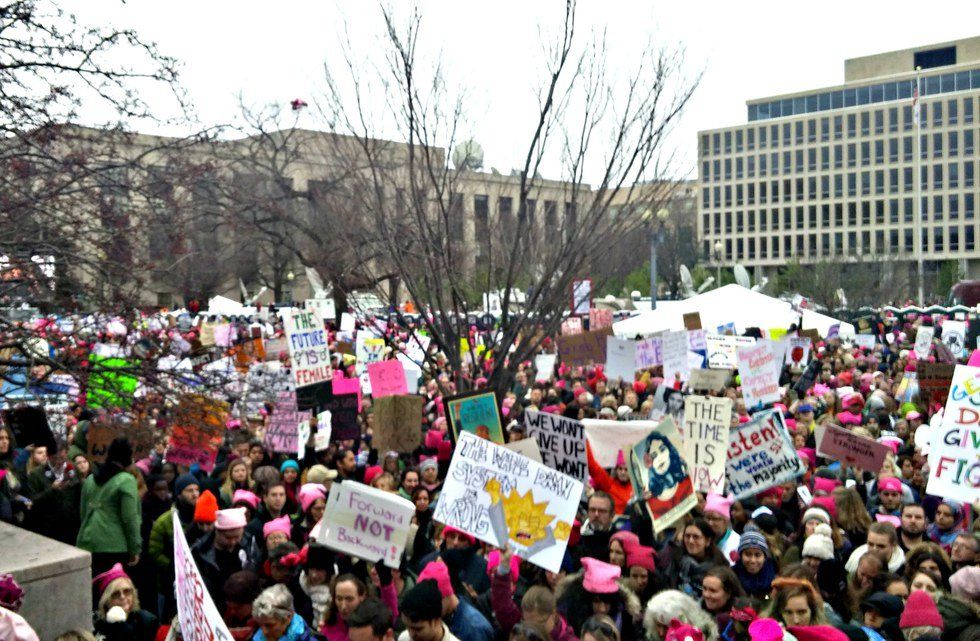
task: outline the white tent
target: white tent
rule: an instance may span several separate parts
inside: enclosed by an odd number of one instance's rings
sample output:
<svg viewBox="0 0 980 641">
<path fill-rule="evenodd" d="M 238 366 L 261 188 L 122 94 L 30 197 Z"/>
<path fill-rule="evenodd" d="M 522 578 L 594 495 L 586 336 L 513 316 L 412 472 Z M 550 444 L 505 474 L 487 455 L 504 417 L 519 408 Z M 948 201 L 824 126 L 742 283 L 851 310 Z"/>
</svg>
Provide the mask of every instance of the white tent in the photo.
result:
<svg viewBox="0 0 980 641">
<path fill-rule="evenodd" d="M 790 303 L 745 288 L 736 284 L 730 284 L 681 301 L 658 302 L 657 310 L 646 310 L 635 316 L 613 324 L 614 333 L 618 336 L 629 337 L 652 334 L 660 331 L 684 329 L 683 314 L 699 312 L 704 330 L 715 333 L 719 327 L 734 322 L 736 331 L 741 334 L 749 327 L 755 327 L 765 330 L 776 328 L 786 328 L 791 324 L 799 322 L 799 314 L 793 310 Z M 832 325 L 840 324 L 840 334 L 844 337 L 854 335 L 853 325 L 810 310 L 803 310 L 803 329 L 816 329 L 824 337 Z"/>
</svg>

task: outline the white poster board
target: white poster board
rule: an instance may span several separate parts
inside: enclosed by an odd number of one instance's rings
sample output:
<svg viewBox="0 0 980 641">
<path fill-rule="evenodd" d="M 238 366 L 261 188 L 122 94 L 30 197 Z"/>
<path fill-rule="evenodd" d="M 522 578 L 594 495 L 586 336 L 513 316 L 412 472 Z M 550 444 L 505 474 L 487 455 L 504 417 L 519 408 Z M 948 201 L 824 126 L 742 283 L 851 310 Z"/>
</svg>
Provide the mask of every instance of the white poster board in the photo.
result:
<svg viewBox="0 0 980 641">
<path fill-rule="evenodd" d="M 921 326 L 917 329 L 914 350 L 918 359 L 927 359 L 930 353 L 932 342 L 934 335 L 934 328 L 931 326 Z"/>
<path fill-rule="evenodd" d="M 399 567 L 401 555 L 405 546 L 415 508 L 414 504 L 398 495 L 352 481 L 345 481 L 331 486 L 323 518 L 314 529 L 316 541 L 332 549 L 372 562 L 380 561 L 392 568 Z"/>
<path fill-rule="evenodd" d="M 524 414 L 524 423 L 527 429 L 527 440 L 532 440 L 536 442 L 544 465 L 584 482 L 588 479 L 588 471 L 584 425 L 579 421 L 553 414 L 531 410 L 526 410 Z"/>
<path fill-rule="evenodd" d="M 297 388 L 331 380 L 332 376 L 331 362 L 326 333 L 321 319 L 315 311 L 291 310 L 283 310 L 283 319 L 290 354 L 292 379 Z"/>
<path fill-rule="evenodd" d="M 629 340 L 620 339 L 613 336 L 606 336 L 606 363 L 604 373 L 608 380 L 618 379 L 630 385 L 634 381 L 636 368 L 636 342 Z"/>
<path fill-rule="evenodd" d="M 726 468 L 729 485 L 729 493 L 739 500 L 756 494 L 771 487 L 793 480 L 805 472 L 805 467 L 794 447 L 781 413 L 778 409 L 759 413 L 750 421 L 730 431 Z"/>
<path fill-rule="evenodd" d="M 545 382 L 552 378 L 557 358 L 557 354 L 549 354 L 543 353 L 535 356 L 534 362 L 536 373 L 535 378 L 536 382 Z"/>
<path fill-rule="evenodd" d="M 980 498 L 980 397 L 980 368 L 956 364 L 942 420 L 937 429 L 931 430 L 928 460 L 929 471 L 927 493 L 936 496 L 953 499 L 971 504 Z"/>
<path fill-rule="evenodd" d="M 174 521 L 173 533 L 175 581 L 178 615 L 182 636 L 186 641 L 212 641 L 216 639 L 232 639 L 231 634 L 216 607 L 205 585 L 191 554 L 178 514 L 175 509 L 172 514 Z"/>
<path fill-rule="evenodd" d="M 667 332 L 661 335 L 663 364 L 663 377 L 667 384 L 672 384 L 679 372 L 681 380 L 687 380 L 690 375 L 690 363 L 688 357 L 688 334 L 686 330 Z"/>
<path fill-rule="evenodd" d="M 962 358 L 966 349 L 966 325 L 965 321 L 945 320 L 941 326 L 942 332 L 942 341 L 946 346 L 955 358 Z"/>
<path fill-rule="evenodd" d="M 552 572 L 557 572 L 561 565 L 583 488 L 581 482 L 468 432 L 461 432 L 435 511 L 434 520 L 457 528 L 495 547 L 510 546 L 516 555 Z"/>
<path fill-rule="evenodd" d="M 728 398 L 721 398 L 692 395 L 685 399 L 683 424 L 680 429 L 684 447 L 684 453 L 696 491 L 724 494 L 727 453 L 729 442 L 729 429 L 732 418 L 732 400 Z"/>
<path fill-rule="evenodd" d="M 779 385 L 778 372 L 782 364 L 781 359 L 777 360 L 769 343 L 761 341 L 752 346 L 739 348 L 737 352 L 738 370 L 741 381 L 742 395 L 747 408 L 751 408 L 777 402 L 781 396 Z"/>
</svg>

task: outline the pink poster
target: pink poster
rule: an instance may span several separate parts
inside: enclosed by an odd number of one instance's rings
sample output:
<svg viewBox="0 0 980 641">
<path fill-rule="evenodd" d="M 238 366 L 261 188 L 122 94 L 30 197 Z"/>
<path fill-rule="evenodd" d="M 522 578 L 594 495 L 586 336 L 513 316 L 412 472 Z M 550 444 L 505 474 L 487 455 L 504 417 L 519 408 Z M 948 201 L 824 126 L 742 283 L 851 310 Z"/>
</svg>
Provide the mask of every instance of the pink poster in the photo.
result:
<svg viewBox="0 0 980 641">
<path fill-rule="evenodd" d="M 404 368 L 399 360 L 385 360 L 367 364 L 367 370 L 370 381 L 372 397 L 377 398 L 393 395 L 403 395 L 408 394 L 407 381 Z"/>
<path fill-rule="evenodd" d="M 344 378 L 340 372 L 335 370 L 332 382 L 332 391 L 334 395 L 352 394 L 356 394 L 358 399 L 358 411 L 361 411 L 361 406 L 362 394 L 360 382 L 359 378 Z"/>
</svg>

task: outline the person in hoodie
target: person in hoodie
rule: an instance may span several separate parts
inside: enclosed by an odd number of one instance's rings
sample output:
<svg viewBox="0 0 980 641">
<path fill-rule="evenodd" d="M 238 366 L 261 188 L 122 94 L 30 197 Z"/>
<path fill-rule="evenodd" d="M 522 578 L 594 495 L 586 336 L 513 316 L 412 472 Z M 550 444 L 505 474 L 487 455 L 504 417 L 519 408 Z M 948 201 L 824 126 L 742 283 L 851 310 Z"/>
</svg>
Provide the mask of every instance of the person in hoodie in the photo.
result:
<svg viewBox="0 0 980 641">
<path fill-rule="evenodd" d="M 141 524 L 140 505 L 135 477 L 125 470 L 132 464 L 132 448 L 127 438 L 115 438 L 109 446 L 105 462 L 96 474 L 89 476 L 83 485 L 80 502 L 81 524 L 76 543 L 77 547 L 92 553 L 92 570 L 93 576 L 103 573 L 118 563 L 125 563 L 132 566 L 138 563 L 141 549 L 140 528 Z"/>
<path fill-rule="evenodd" d="M 539 625 L 547 631 L 552 641 L 579 641 L 574 631 L 562 615 L 558 612 L 556 599 L 552 591 L 540 584 L 528 588 L 521 600 L 520 607 L 514 602 L 513 591 L 518 579 L 519 559 L 508 549 L 496 552 L 496 566 L 491 579 L 491 601 L 497 624 L 504 636 L 509 636 L 511 630 L 519 621 Z"/>
<path fill-rule="evenodd" d="M 613 498 L 615 514 L 624 514 L 633 495 L 633 489 L 623 451 L 618 452 L 615 466 L 611 475 L 602 467 L 594 457 L 591 448 L 587 442 L 586 447 L 590 478 L 596 490 L 605 492 Z"/>
</svg>

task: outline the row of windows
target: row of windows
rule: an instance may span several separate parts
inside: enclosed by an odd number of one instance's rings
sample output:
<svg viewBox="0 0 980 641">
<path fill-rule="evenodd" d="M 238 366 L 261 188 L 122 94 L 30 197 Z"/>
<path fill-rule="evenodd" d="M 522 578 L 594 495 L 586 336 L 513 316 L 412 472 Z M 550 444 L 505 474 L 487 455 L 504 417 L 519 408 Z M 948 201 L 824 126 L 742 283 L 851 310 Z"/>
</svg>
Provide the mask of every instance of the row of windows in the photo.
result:
<svg viewBox="0 0 980 641">
<path fill-rule="evenodd" d="M 771 101 L 748 105 L 748 120 L 752 121 L 805 114 L 833 109 L 838 109 L 905 99 L 912 100 L 916 80 L 910 79 L 876 84 Z M 926 76 L 920 78 L 919 89 L 920 97 L 980 88 L 980 69 Z"/>
<path fill-rule="evenodd" d="M 912 193 L 915 189 L 913 167 L 880 170 L 767 181 L 702 188 L 700 205 L 702 210 L 736 206 L 821 199 L 906 193 Z M 920 167 L 920 188 L 925 191 L 943 191 L 951 189 L 972 188 L 975 184 L 975 161 L 959 163 L 924 165 Z"/>
<path fill-rule="evenodd" d="M 754 233 L 757 227 L 759 231 L 792 231 L 836 227 L 850 227 L 904 223 L 911 224 L 914 220 L 914 198 L 894 199 L 830 204 L 803 206 L 729 212 L 703 213 L 701 222 L 703 235 L 711 234 Z M 964 220 L 973 220 L 976 214 L 974 193 L 958 195 L 922 197 L 920 203 L 924 221 L 958 220 L 962 211 Z"/>
<path fill-rule="evenodd" d="M 882 134 L 886 132 L 911 131 L 915 123 L 912 105 L 876 110 L 811 119 L 807 121 L 787 122 L 722 132 L 706 133 L 701 134 L 700 151 L 702 155 L 739 153 L 748 150 L 808 143 Z M 974 121 L 976 97 L 920 104 L 920 118 L 921 128 L 951 126 L 961 123 L 970 124 Z"/>
<path fill-rule="evenodd" d="M 899 230 L 878 230 L 874 232 L 874 244 L 872 244 L 872 231 L 857 232 L 813 233 L 790 236 L 723 240 L 724 250 L 720 258 L 714 254 L 714 238 L 703 241 L 703 255 L 715 257 L 723 261 L 737 261 L 745 259 L 789 259 L 795 257 L 818 258 L 828 256 L 844 256 L 860 254 L 876 254 L 903 252 L 912 254 L 915 250 L 913 229 Z M 976 231 L 973 225 L 963 226 L 926 228 L 921 230 L 922 253 L 935 253 L 964 251 L 968 252 L 976 250 Z"/>
<path fill-rule="evenodd" d="M 835 168 L 880 165 L 899 162 L 912 162 L 914 154 L 914 136 L 824 146 L 817 148 L 802 149 L 741 157 L 701 161 L 700 182 L 711 182 L 771 175 L 810 172 Z M 962 151 L 963 155 L 972 155 L 975 150 L 976 133 L 973 129 L 921 135 L 919 155 L 921 159 L 958 157 Z"/>
</svg>

